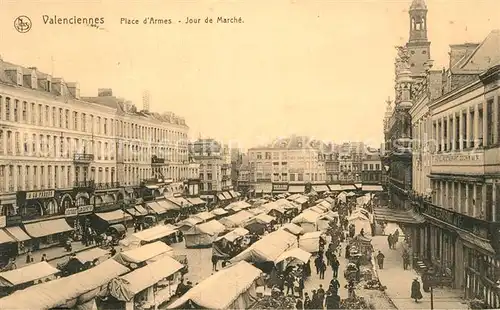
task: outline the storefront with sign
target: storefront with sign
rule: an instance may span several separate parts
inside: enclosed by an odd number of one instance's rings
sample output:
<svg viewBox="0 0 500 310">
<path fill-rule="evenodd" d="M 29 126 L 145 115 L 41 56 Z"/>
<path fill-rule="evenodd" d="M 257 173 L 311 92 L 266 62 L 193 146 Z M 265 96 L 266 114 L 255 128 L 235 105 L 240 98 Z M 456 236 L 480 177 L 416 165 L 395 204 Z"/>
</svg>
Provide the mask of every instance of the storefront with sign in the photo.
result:
<svg viewBox="0 0 500 310">
<path fill-rule="evenodd" d="M 65 198 L 70 195 L 58 195 L 59 201 L 56 198 L 56 190 L 42 190 L 40 191 L 17 192 L 17 203 L 19 207 L 19 214 L 22 216 L 23 220 L 31 220 L 49 216 L 64 215 L 64 206 L 62 202 L 72 201 Z M 64 200 L 60 199 L 64 197 Z"/>
<path fill-rule="evenodd" d="M 275 195 L 283 194 L 288 192 L 288 183 L 273 183 L 272 186 L 272 194 Z"/>
<path fill-rule="evenodd" d="M 94 210 L 94 205 L 83 205 L 81 206 L 76 206 L 69 208 L 65 209 L 65 216 L 68 223 L 74 228 L 75 232 L 75 236 L 74 236 L 76 240 L 81 240 L 84 233 L 91 225 L 91 220 L 90 216 L 91 216 Z"/>
</svg>

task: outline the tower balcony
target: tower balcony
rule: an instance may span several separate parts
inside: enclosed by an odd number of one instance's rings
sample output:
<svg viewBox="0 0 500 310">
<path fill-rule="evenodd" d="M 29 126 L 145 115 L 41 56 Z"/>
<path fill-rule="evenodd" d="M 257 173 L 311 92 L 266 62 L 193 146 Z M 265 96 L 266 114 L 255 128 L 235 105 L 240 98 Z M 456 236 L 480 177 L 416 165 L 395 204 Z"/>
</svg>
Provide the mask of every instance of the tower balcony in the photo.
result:
<svg viewBox="0 0 500 310">
<path fill-rule="evenodd" d="M 73 157 L 73 162 L 76 164 L 87 164 L 87 165 L 93 162 L 95 157 L 94 156 L 93 154 L 83 153 L 75 153 Z"/>
</svg>

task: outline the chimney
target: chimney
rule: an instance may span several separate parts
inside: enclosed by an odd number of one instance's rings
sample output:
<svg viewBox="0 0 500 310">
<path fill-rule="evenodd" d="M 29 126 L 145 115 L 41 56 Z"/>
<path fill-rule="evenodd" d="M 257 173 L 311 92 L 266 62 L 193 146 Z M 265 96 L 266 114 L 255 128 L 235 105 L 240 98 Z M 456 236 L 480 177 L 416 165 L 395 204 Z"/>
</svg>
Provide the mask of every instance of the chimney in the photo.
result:
<svg viewBox="0 0 500 310">
<path fill-rule="evenodd" d="M 23 75 L 22 71 L 20 67 L 12 67 L 14 68 L 6 69 L 5 72 L 6 76 L 11 80 L 11 82 L 19 86 L 23 86 Z"/>
<path fill-rule="evenodd" d="M 466 57 L 470 55 L 479 45 L 479 43 L 464 43 L 462 44 L 456 44 L 450 45 L 449 60 L 449 68 L 453 68 L 458 62 L 460 60 L 464 57 Z"/>
<path fill-rule="evenodd" d="M 78 82 L 67 82 L 66 85 L 70 94 L 76 99 L 80 99 L 80 90 Z"/>
<path fill-rule="evenodd" d="M 55 94 L 60 96 L 64 96 L 65 94 L 65 84 L 63 79 L 61 78 L 53 78 L 52 83 L 52 92 Z"/>
<path fill-rule="evenodd" d="M 98 91 L 98 97 L 104 97 L 113 96 L 112 91 L 112 89 L 110 88 L 99 88 Z"/>
<path fill-rule="evenodd" d="M 38 88 L 38 84 L 37 73 L 36 74 L 37 68 L 35 67 L 29 67 L 30 72 L 28 74 L 24 74 L 23 77 L 23 79 L 24 85 L 33 89 L 37 89 Z"/>
</svg>

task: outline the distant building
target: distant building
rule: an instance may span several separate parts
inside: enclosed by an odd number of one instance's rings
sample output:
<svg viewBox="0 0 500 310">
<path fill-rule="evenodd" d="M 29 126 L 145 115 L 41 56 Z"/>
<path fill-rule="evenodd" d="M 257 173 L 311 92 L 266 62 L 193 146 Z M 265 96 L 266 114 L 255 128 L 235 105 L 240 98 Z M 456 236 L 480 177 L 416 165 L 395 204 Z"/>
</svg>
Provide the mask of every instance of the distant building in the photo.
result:
<svg viewBox="0 0 500 310">
<path fill-rule="evenodd" d="M 379 150 L 373 153 L 369 152 L 364 156 L 362 163 L 361 181 L 363 185 L 366 184 L 375 184 L 379 185 L 382 184 L 382 165 Z"/>
</svg>

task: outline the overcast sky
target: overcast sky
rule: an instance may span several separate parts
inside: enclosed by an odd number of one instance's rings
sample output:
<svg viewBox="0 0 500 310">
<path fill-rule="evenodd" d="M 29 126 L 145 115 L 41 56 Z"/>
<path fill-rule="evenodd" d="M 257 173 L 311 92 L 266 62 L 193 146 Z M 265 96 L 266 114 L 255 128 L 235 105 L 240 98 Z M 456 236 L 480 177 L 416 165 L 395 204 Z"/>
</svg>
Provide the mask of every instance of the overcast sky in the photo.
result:
<svg viewBox="0 0 500 310">
<path fill-rule="evenodd" d="M 411 0 L 321 0 L 170 1 L 131 1 L 127 6 L 116 0 L 90 1 L 2 0 L 0 6 L 0 53 L 4 60 L 26 66 L 35 66 L 67 81 L 79 81 L 82 96 L 96 95 L 99 87 L 112 88 L 114 95 L 130 99 L 140 108 L 142 104 L 142 92 L 147 89 L 151 94 L 150 109 L 157 112 L 171 111 L 186 118 L 192 138 L 212 137 L 226 141 L 238 141 L 242 147 L 249 147 L 292 133 L 308 135 L 324 140 L 345 141 L 362 140 L 374 145 L 382 141 L 382 120 L 388 96 L 394 97 L 394 46 L 404 44 L 408 38 L 409 26 L 408 10 Z M 428 21 L 431 56 L 435 61 L 436 68 L 447 64 L 448 44 L 481 41 L 493 28 L 500 28 L 500 0 L 428 0 Z M 83 26 L 57 25 L 43 25 L 43 14 L 61 17 L 105 17 L 104 30 Z M 244 24 L 204 24 L 206 16 L 242 16 Z M 18 15 L 29 16 L 34 25 L 28 33 L 17 33 L 12 24 Z M 144 17 L 172 18 L 172 25 L 142 25 Z M 202 18 L 202 24 L 184 25 L 186 17 Z M 120 24 L 120 18 L 139 19 L 139 25 Z"/>
</svg>

